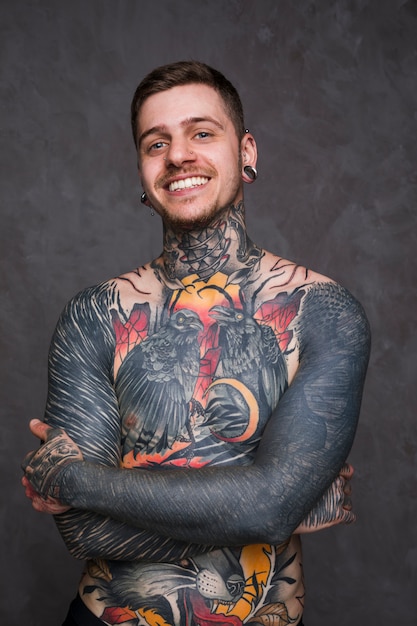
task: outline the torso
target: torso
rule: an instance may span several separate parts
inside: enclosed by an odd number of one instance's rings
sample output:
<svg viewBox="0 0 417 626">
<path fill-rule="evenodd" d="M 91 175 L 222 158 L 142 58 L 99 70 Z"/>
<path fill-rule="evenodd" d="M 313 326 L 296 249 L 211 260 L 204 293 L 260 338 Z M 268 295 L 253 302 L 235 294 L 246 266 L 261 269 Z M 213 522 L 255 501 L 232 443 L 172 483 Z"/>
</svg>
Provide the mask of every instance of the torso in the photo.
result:
<svg viewBox="0 0 417 626">
<path fill-rule="evenodd" d="M 228 276 L 219 271 L 206 281 L 190 275 L 181 285 L 163 285 L 150 265 L 120 277 L 112 285 L 117 295 L 111 315 L 115 337 L 113 382 L 120 408 L 122 439 L 122 467 L 193 470 L 208 465 L 251 464 L 266 422 L 297 370 L 299 360 L 296 323 L 305 293 L 318 276 L 266 252 L 250 276 Z M 304 600 L 301 548 L 299 537 L 295 535 L 283 546 L 253 545 L 237 549 L 224 548 L 178 563 L 157 563 L 89 562 L 80 585 L 80 593 L 87 606 L 105 622 L 143 625 L 206 626 L 213 624 L 297 624 L 302 615 Z M 100 584 L 105 579 L 112 598 L 101 599 Z"/>
</svg>

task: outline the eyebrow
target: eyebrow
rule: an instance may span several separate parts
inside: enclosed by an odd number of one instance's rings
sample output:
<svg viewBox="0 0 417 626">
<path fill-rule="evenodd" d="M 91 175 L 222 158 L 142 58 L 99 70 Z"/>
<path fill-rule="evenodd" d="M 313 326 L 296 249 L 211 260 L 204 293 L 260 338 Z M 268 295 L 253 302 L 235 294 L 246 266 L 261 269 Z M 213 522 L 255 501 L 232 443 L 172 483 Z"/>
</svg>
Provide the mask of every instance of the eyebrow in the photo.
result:
<svg viewBox="0 0 417 626">
<path fill-rule="evenodd" d="M 218 128 L 224 132 L 224 126 L 217 120 L 209 116 L 204 117 L 190 117 L 183 120 L 180 124 L 181 127 L 185 127 L 190 126 L 194 124 L 204 122 L 208 122 L 214 124 Z M 139 136 L 138 141 L 138 146 L 140 147 L 142 143 L 148 136 L 156 134 L 167 135 L 167 126 L 163 124 L 157 125 L 145 131 Z"/>
</svg>

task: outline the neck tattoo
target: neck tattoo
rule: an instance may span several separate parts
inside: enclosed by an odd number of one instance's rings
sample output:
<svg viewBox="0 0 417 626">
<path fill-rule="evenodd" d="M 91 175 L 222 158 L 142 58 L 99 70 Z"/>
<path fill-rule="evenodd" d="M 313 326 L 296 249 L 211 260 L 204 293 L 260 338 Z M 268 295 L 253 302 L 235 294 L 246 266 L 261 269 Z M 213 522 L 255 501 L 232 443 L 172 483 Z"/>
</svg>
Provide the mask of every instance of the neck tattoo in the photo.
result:
<svg viewBox="0 0 417 626">
<path fill-rule="evenodd" d="M 243 271 L 246 275 L 252 271 L 262 255 L 262 251 L 247 237 L 245 224 L 243 202 L 235 206 L 231 206 L 227 215 L 219 218 L 213 223 L 199 230 L 185 231 L 176 234 L 170 229 L 165 232 L 164 239 L 163 268 L 168 281 L 176 281 L 187 275 L 197 274 L 201 280 L 206 281 L 218 271 L 222 271 L 229 275 L 237 271 Z M 158 270 L 163 269 L 158 262 Z"/>
</svg>

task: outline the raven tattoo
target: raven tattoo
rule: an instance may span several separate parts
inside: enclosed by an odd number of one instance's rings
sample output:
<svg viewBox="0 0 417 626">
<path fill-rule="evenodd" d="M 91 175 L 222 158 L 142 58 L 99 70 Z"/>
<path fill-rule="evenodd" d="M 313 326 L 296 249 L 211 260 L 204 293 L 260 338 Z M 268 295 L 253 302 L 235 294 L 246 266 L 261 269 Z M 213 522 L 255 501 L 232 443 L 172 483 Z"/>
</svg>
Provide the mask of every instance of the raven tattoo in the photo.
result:
<svg viewBox="0 0 417 626">
<path fill-rule="evenodd" d="M 149 336 L 131 350 L 121 364 L 115 384 L 122 413 L 124 417 L 122 431 L 123 455 L 131 451 L 150 453 L 157 453 L 172 447 L 174 441 L 187 434 L 191 440 L 192 435 L 189 423 L 190 405 L 200 366 L 200 353 L 197 336 L 204 327 L 196 312 L 187 309 L 183 309 L 175 312 L 157 332 Z"/>
</svg>

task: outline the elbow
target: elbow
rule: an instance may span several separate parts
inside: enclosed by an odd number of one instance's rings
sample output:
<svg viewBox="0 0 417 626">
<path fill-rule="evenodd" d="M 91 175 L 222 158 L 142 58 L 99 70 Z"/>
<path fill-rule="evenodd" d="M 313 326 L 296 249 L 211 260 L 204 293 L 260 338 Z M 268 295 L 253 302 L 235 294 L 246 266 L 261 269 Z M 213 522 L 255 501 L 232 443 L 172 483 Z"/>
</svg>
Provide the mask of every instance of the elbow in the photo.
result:
<svg viewBox="0 0 417 626">
<path fill-rule="evenodd" d="M 101 555 L 96 554 L 95 552 L 89 544 L 82 541 L 75 537 L 71 537 L 62 533 L 61 534 L 61 538 L 63 539 L 65 546 L 72 557 L 78 560 L 86 560 L 96 558 Z"/>
<path fill-rule="evenodd" d="M 66 546 L 68 550 L 72 557 L 78 560 L 86 560 L 94 558 L 94 555 L 85 550 L 83 546 L 81 546 L 78 544 L 70 544 L 66 543 Z"/>
<path fill-rule="evenodd" d="M 234 543 L 247 544 L 256 544 L 263 543 L 276 546 L 284 543 L 289 540 L 301 521 L 279 498 L 273 498 L 270 493 L 255 499 L 244 511 L 244 513 L 239 520 L 234 512 L 235 525 L 233 524 L 238 531 L 238 541 Z"/>
<path fill-rule="evenodd" d="M 245 528 L 241 528 L 238 534 L 238 539 L 234 541 L 235 545 L 266 544 L 276 546 L 286 543 L 290 538 L 297 526 L 281 523 L 278 518 L 270 519 L 266 519 L 260 517 Z"/>
<path fill-rule="evenodd" d="M 101 557 L 97 550 L 97 543 L 94 539 L 94 533 L 92 528 L 85 523 L 74 523 L 75 513 L 71 511 L 63 514 L 54 516 L 55 522 L 61 537 L 68 551 L 72 557 L 78 560 L 84 560 Z"/>
<path fill-rule="evenodd" d="M 64 538 L 64 542 L 67 549 L 72 557 L 78 560 L 82 560 L 83 561 L 92 559 L 103 558 L 110 558 L 99 549 L 95 546 L 90 545 L 90 543 L 77 540 L 69 540 Z"/>
<path fill-rule="evenodd" d="M 286 543 L 290 538 L 297 526 L 296 524 L 291 524 L 286 520 L 282 520 L 281 516 L 272 513 L 259 521 L 259 526 L 257 529 L 257 538 L 256 543 L 265 543 L 270 545 L 277 546 Z"/>
</svg>

